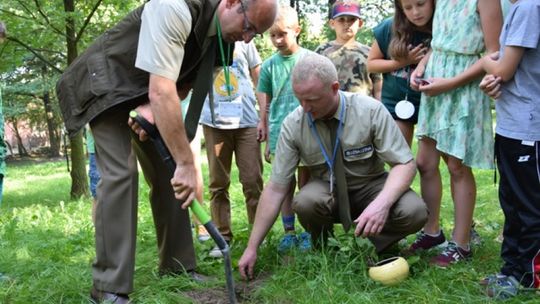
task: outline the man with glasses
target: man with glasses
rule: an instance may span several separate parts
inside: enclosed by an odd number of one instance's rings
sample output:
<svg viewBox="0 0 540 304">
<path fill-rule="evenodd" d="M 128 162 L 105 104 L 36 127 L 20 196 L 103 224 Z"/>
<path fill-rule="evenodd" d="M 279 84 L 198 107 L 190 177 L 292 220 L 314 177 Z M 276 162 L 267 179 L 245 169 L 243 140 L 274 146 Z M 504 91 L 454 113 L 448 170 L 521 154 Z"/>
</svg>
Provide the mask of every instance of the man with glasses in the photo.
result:
<svg viewBox="0 0 540 304">
<path fill-rule="evenodd" d="M 86 123 L 90 123 L 96 146 L 96 159 L 102 178 L 97 190 L 98 200 L 96 215 L 96 259 L 93 265 L 93 286 L 90 297 L 96 302 L 129 303 L 128 295 L 133 289 L 138 193 L 137 158 L 150 186 L 150 198 L 157 234 L 160 273 L 187 273 L 195 279 L 200 278 L 194 271 L 196 263 L 187 208 L 193 200 L 197 182 L 193 160 L 185 130 L 179 101 L 194 86 L 194 96 L 203 94 L 202 100 L 192 99 L 191 104 L 202 103 L 210 85 L 218 45 L 240 41 L 248 42 L 257 34 L 263 32 L 272 25 L 277 9 L 277 0 L 152 0 L 133 11 L 114 27 L 103 34 L 67 69 L 57 84 L 57 91 L 66 128 L 71 135 L 81 130 Z M 128 124 L 129 112 L 134 109 L 157 126 L 177 166 L 174 175 L 170 175 L 151 143 L 142 141 L 147 137 L 135 124 L 130 125 L 140 136 L 134 136 Z M 228 61 L 217 56 L 219 63 Z"/>
</svg>

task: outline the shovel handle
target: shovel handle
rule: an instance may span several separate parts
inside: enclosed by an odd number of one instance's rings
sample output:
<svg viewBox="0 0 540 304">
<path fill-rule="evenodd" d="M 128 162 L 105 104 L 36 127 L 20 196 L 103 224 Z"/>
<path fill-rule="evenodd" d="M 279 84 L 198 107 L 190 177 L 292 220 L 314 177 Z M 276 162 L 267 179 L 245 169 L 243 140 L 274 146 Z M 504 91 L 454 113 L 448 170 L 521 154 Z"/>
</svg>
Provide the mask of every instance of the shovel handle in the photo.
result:
<svg viewBox="0 0 540 304">
<path fill-rule="evenodd" d="M 138 123 L 141 128 L 146 132 L 153 142 L 160 156 L 167 166 L 171 172 L 174 172 L 176 165 L 170 153 L 158 131 L 156 126 L 147 121 L 144 117 L 140 116 L 136 111 L 130 111 L 129 115 L 134 121 Z M 211 218 L 201 205 L 197 200 L 193 200 L 192 205 L 191 203 L 190 208 L 200 222 L 205 225 L 211 221 Z"/>
</svg>

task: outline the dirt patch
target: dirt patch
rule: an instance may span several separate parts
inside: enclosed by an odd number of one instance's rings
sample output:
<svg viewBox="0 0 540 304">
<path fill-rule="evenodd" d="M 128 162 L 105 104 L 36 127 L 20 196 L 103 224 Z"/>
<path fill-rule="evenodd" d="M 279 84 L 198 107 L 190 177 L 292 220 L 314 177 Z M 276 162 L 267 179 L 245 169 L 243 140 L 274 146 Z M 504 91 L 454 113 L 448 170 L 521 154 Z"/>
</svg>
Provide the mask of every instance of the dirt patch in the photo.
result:
<svg viewBox="0 0 540 304">
<path fill-rule="evenodd" d="M 186 291 L 182 294 L 192 299 L 196 304 L 225 304 L 229 303 L 229 296 L 226 287 L 221 287 L 217 288 Z M 256 278 L 248 282 L 244 281 L 235 281 L 235 291 L 237 303 L 257 303 L 253 297 L 253 293 L 264 284 L 268 277 L 268 274 L 259 274 Z"/>
</svg>

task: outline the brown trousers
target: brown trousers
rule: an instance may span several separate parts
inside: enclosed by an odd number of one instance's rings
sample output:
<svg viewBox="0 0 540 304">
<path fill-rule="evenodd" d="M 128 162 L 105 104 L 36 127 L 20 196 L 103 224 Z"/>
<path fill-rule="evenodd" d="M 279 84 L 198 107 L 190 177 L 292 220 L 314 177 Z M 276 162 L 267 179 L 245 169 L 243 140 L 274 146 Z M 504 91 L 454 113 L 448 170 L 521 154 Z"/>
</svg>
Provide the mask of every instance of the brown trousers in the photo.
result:
<svg viewBox="0 0 540 304">
<path fill-rule="evenodd" d="M 333 199 L 329 192 L 329 183 L 318 179 L 311 179 L 293 199 L 293 208 L 304 228 L 311 233 L 314 244 L 324 240 L 333 232 L 333 223 L 339 223 L 338 203 Z M 422 199 L 413 190 L 407 190 L 391 208 L 385 226 L 380 234 L 369 238 L 376 248 L 377 252 L 383 251 L 406 236 L 420 230 L 427 220 L 427 208 Z M 354 221 L 379 193 L 382 189 L 386 180 L 386 174 L 370 182 L 359 189 L 349 191 L 349 196 L 351 217 Z M 356 227 L 353 222 L 352 229 Z"/>
<path fill-rule="evenodd" d="M 150 189 L 149 196 L 156 230 L 159 255 L 159 272 L 179 272 L 195 269 L 196 263 L 188 211 L 181 209 L 180 204 L 175 198 L 170 182 L 171 175 L 150 141 L 140 143 L 127 124 L 129 110 L 127 106 L 120 105 L 101 114 L 90 123 L 96 146 L 96 158 L 101 177 L 97 190 L 97 205 L 95 226 L 96 258 L 93 264 L 93 281 L 96 288 L 103 291 L 128 294 L 133 291 L 133 283 L 137 226 L 138 186 L 138 178 L 137 157 Z"/>
<path fill-rule="evenodd" d="M 217 227 L 226 240 L 232 240 L 233 236 L 231 225 L 231 204 L 229 194 L 231 165 L 234 152 L 237 167 L 239 172 L 239 177 L 245 199 L 246 209 L 249 223 L 253 224 L 257 206 L 263 188 L 262 172 L 263 168 L 261 155 L 260 144 L 257 140 L 257 128 L 248 128 L 232 129 L 228 130 L 215 128 L 204 125 L 203 127 L 209 167 L 209 188 L 211 195 L 211 210 L 212 218 Z"/>
</svg>

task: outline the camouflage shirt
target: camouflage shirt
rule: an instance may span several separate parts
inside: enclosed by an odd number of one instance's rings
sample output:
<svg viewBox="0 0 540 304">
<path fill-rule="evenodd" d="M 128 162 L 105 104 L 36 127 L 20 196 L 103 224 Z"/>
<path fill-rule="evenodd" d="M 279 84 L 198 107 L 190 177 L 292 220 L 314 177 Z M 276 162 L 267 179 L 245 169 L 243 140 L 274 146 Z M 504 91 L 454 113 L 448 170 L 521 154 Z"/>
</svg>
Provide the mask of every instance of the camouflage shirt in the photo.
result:
<svg viewBox="0 0 540 304">
<path fill-rule="evenodd" d="M 369 47 L 357 42 L 349 43 L 345 45 L 337 44 L 334 40 L 319 46 L 315 51 L 316 52 L 329 58 L 334 64 L 337 70 L 341 90 L 349 92 L 360 92 L 372 97 L 373 87 L 373 83 L 377 82 L 382 80 L 381 75 L 377 73 L 368 73 L 366 65 L 367 59 L 370 49 Z"/>
</svg>

